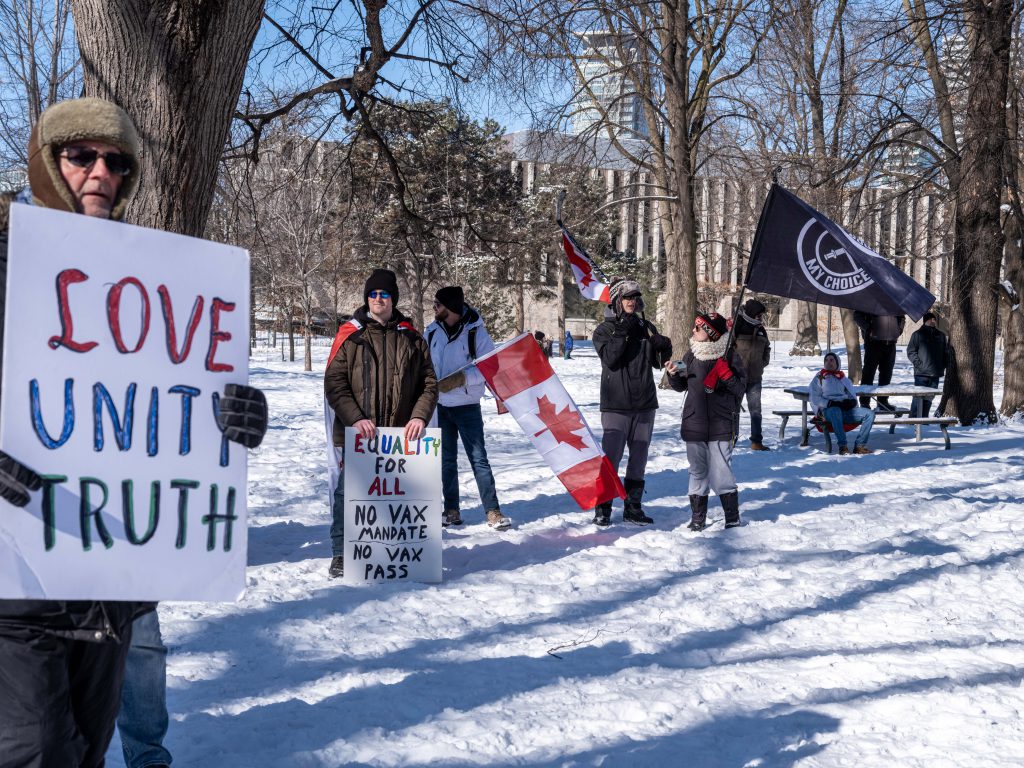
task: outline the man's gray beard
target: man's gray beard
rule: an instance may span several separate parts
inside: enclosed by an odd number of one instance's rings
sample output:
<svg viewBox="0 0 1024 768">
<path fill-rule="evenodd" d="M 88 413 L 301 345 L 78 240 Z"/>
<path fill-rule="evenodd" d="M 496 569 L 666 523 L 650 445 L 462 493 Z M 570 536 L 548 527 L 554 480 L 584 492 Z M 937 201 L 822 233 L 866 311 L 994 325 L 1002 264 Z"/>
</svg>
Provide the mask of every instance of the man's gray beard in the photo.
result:
<svg viewBox="0 0 1024 768">
<path fill-rule="evenodd" d="M 714 360 L 724 355 L 728 344 L 728 335 L 724 335 L 716 341 L 710 341 L 704 342 L 691 340 L 690 345 L 695 358 L 702 361 L 709 361 Z"/>
</svg>

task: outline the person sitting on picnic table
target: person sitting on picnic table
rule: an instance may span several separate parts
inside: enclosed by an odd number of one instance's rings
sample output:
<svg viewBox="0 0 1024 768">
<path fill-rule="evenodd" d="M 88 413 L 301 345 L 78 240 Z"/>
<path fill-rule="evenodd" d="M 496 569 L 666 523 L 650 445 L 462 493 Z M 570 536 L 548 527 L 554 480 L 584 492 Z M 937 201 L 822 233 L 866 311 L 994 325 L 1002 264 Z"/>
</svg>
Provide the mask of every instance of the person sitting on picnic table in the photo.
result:
<svg viewBox="0 0 1024 768">
<path fill-rule="evenodd" d="M 841 369 L 838 356 L 830 351 L 824 357 L 824 368 L 813 377 L 809 389 L 809 401 L 816 414 L 812 422 L 821 428 L 830 427 L 836 436 L 839 446 L 839 455 L 850 455 L 844 425 L 861 424 L 855 440 L 853 454 L 869 454 L 873 451 L 866 446 L 875 417 L 875 411 L 857 405 L 857 395 L 850 382 Z"/>
</svg>

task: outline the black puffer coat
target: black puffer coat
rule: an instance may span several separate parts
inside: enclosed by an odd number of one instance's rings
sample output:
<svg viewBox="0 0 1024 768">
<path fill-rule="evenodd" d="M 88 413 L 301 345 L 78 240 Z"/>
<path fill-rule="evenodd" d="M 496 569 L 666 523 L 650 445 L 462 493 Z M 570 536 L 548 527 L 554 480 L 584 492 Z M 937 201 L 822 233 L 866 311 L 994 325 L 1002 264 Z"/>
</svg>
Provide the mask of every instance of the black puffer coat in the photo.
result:
<svg viewBox="0 0 1024 768">
<path fill-rule="evenodd" d="M 99 641 L 119 639 L 133 618 L 155 608 L 154 603 L 123 602 L 24 600 L 0 600 L 0 632 L 6 635 L 32 634 L 37 631 L 77 640 Z M 6 299 L 6 279 L 8 255 L 8 231 L 10 195 L 2 195 L 0 199 L 0 353 L 2 353 L 3 327 Z M 2 375 L 2 359 L 0 359 L 0 375 Z"/>
<path fill-rule="evenodd" d="M 671 341 L 657 333 L 654 325 L 635 314 L 617 316 L 610 308 L 605 310 L 605 320 L 593 331 L 593 343 L 602 364 L 602 374 L 600 392 L 600 410 L 611 412 L 639 412 L 659 408 L 653 371 L 660 368 L 671 357 Z"/>
<path fill-rule="evenodd" d="M 741 397 L 745 394 L 746 376 L 740 355 L 732 353 L 730 366 L 735 374 L 731 379 L 719 383 L 715 391 L 710 394 L 705 392 L 703 383 L 717 360 L 697 360 L 690 350 L 683 358 L 686 369 L 684 374 L 669 376 L 669 383 L 675 391 L 686 392 L 683 408 L 680 435 L 685 442 L 731 441 L 737 431 Z"/>
<path fill-rule="evenodd" d="M 948 363 L 948 343 L 946 335 L 936 328 L 924 325 L 912 334 L 907 349 L 907 355 L 914 367 L 915 374 L 923 376 L 936 377 L 943 377 Z"/>
</svg>

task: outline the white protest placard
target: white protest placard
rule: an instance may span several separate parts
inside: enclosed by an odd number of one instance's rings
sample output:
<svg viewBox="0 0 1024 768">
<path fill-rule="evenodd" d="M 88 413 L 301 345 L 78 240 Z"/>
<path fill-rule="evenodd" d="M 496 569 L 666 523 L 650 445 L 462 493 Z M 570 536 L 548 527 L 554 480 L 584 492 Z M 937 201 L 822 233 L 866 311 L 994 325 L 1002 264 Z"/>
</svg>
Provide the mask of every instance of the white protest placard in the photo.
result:
<svg viewBox="0 0 1024 768">
<path fill-rule="evenodd" d="M 349 584 L 394 581 L 440 582 L 442 577 L 441 429 L 426 429 L 419 440 L 407 441 L 402 428 L 377 428 L 377 435 L 367 440 L 350 426 L 346 429 L 344 461 L 345 570 L 344 583 Z"/>
<path fill-rule="evenodd" d="M 23 205 L 13 205 L 10 222 L 0 423 L 0 448 L 44 476 L 44 486 L 22 510 L 0 500 L 0 598 L 144 600 L 236 600 L 244 591 L 246 556 L 246 449 L 223 438 L 215 416 L 225 384 L 248 381 L 249 257 L 243 249 L 105 220 Z"/>
</svg>

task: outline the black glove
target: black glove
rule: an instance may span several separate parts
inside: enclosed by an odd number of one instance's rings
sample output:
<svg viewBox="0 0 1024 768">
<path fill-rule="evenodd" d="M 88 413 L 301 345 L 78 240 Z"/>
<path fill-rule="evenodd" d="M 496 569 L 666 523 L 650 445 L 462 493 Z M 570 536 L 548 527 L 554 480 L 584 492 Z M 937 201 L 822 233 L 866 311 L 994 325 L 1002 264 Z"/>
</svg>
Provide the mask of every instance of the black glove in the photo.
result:
<svg viewBox="0 0 1024 768">
<path fill-rule="evenodd" d="M 15 506 L 23 507 L 30 501 L 29 492 L 39 490 L 42 486 L 42 481 L 39 475 L 4 452 L 0 450 L 0 496 Z"/>
<path fill-rule="evenodd" d="M 667 337 L 655 332 L 650 336 L 650 342 L 654 351 L 665 359 L 671 358 L 673 346 L 671 340 Z"/>
<path fill-rule="evenodd" d="M 248 448 L 254 448 L 259 446 L 267 430 L 268 422 L 268 411 L 266 398 L 261 390 L 246 385 L 228 384 L 220 400 L 218 423 L 225 437 Z"/>
</svg>

